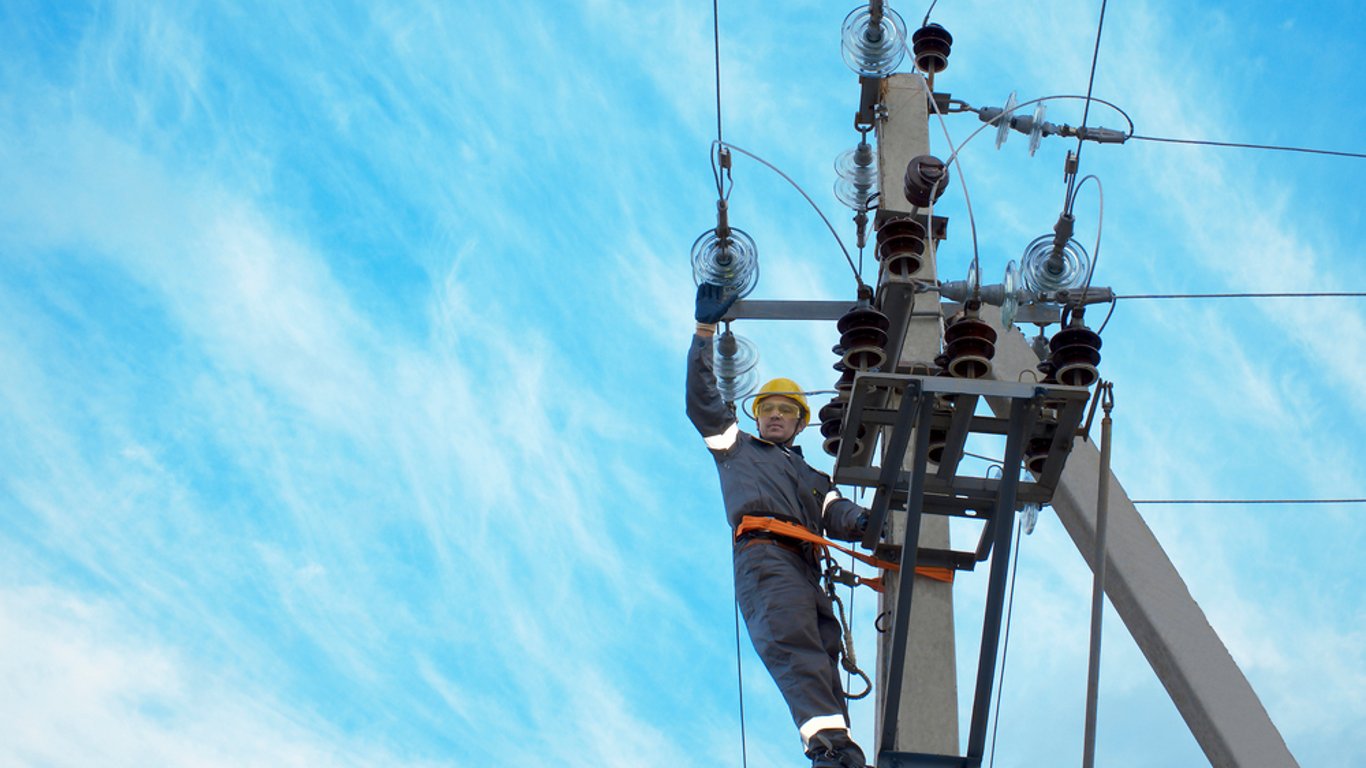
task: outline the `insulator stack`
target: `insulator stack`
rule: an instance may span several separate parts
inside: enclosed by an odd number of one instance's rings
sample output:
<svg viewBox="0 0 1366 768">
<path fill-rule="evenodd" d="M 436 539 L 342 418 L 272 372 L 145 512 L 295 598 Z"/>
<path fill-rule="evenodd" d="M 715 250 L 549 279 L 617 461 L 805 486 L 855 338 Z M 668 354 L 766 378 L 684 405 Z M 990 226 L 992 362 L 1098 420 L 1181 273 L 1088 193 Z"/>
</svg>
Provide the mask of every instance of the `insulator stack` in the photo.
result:
<svg viewBox="0 0 1366 768">
<path fill-rule="evenodd" d="M 838 396 L 829 403 L 821 408 L 818 413 L 821 424 L 820 430 L 823 437 L 822 447 L 830 456 L 838 456 L 841 447 L 843 438 L 844 417 L 847 411 L 848 401 L 842 396 Z M 866 428 L 861 424 L 854 438 L 855 443 L 852 449 L 852 454 L 857 454 L 862 451 Z"/>
<path fill-rule="evenodd" d="M 944 332 L 945 348 L 942 356 L 944 369 L 952 376 L 959 378 L 977 379 L 986 377 L 992 369 L 991 362 L 995 351 L 996 331 L 987 323 L 981 320 L 974 311 L 968 311 L 958 316 L 949 323 Z"/>
<path fill-rule="evenodd" d="M 891 324 L 886 315 L 867 304 L 861 302 L 838 320 L 837 327 L 841 334 L 839 346 L 842 361 L 848 368 L 859 371 L 879 369 L 886 361 L 887 332 Z"/>
<path fill-rule="evenodd" d="M 931 75 L 944 71 L 947 66 L 947 60 L 951 52 L 952 36 L 945 28 L 938 24 L 932 23 L 917 30 L 912 36 L 912 47 L 916 65 L 921 71 Z"/>
<path fill-rule="evenodd" d="M 835 385 L 835 389 L 843 399 L 848 400 L 852 392 L 856 371 L 850 368 L 841 360 L 833 364 L 833 368 L 841 373 L 841 377 L 837 381 Z M 839 346 L 834 348 L 835 354 L 841 354 Z"/>
<path fill-rule="evenodd" d="M 871 5 L 860 6 L 848 14 L 842 26 L 842 52 L 847 65 L 860 76 L 876 79 L 884 78 L 893 72 L 904 56 L 906 31 L 905 23 L 899 14 L 889 7 L 882 6 L 880 18 L 875 19 Z"/>
<path fill-rule="evenodd" d="M 872 146 L 865 141 L 860 142 L 855 148 L 843 152 L 835 161 L 835 169 L 838 177 L 834 188 L 836 197 L 844 204 L 857 212 L 865 212 L 873 207 L 873 199 L 878 193 L 878 171 Z"/>
<path fill-rule="evenodd" d="M 1070 386 L 1090 387 L 1098 378 L 1098 366 L 1101 356 L 1099 351 L 1102 342 L 1100 336 L 1085 326 L 1078 325 L 1061 330 L 1049 341 L 1050 353 L 1049 362 L 1058 383 Z"/>
<path fill-rule="evenodd" d="M 903 192 L 906 198 L 912 205 L 922 208 L 928 207 L 943 195 L 951 178 L 944 162 L 931 155 L 922 155 L 914 158 L 908 163 L 904 178 Z"/>
<path fill-rule="evenodd" d="M 840 359 L 833 364 L 833 368 L 841 374 L 834 387 L 837 393 L 834 399 L 818 412 L 823 440 L 823 448 L 829 455 L 838 456 L 843 430 L 843 420 L 853 389 L 856 370 L 845 364 L 844 360 Z M 866 430 L 861 424 L 856 437 L 857 443 L 854 448 L 854 454 L 859 453 Z M 843 356 L 843 348 L 837 345 L 831 349 L 837 355 Z"/>
<path fill-rule="evenodd" d="M 927 239 L 927 233 L 924 225 L 916 219 L 908 217 L 889 218 L 879 226 L 877 233 L 877 257 L 884 265 L 888 273 L 898 277 L 907 278 L 920 271 L 923 265 Z"/>
<path fill-rule="evenodd" d="M 717 337 L 713 349 L 713 367 L 717 382 L 717 387 L 724 401 L 731 403 L 737 403 L 756 389 L 758 353 L 753 343 L 727 329 Z"/>
<path fill-rule="evenodd" d="M 722 286 L 726 293 L 742 298 L 748 295 L 758 283 L 758 264 L 757 247 L 752 238 L 740 229 L 730 227 L 718 228 L 705 231 L 695 242 L 692 248 L 692 263 L 695 284 L 710 283 Z"/>
</svg>

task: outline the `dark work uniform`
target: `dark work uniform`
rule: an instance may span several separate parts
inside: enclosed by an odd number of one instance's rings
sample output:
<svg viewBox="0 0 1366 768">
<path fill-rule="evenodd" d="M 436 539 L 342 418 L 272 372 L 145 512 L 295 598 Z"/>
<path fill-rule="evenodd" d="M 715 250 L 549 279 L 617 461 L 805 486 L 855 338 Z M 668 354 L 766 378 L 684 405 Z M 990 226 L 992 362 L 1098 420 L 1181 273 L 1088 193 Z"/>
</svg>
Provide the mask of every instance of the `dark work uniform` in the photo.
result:
<svg viewBox="0 0 1366 768">
<path fill-rule="evenodd" d="M 848 728 L 847 709 L 839 674 L 840 629 L 828 596 L 821 588 L 818 567 L 809 545 L 741 538 L 734 548 L 734 574 L 737 598 L 753 644 L 783 694 L 805 744 L 818 730 Z M 797 523 L 818 534 L 850 541 L 862 537 L 858 521 L 862 508 L 839 496 L 829 476 L 807 465 L 798 448 L 774 444 L 743 432 L 718 392 L 712 364 L 712 338 L 694 336 L 688 359 L 687 412 L 716 460 L 727 517 L 733 531 L 743 516 L 769 516 Z"/>
</svg>

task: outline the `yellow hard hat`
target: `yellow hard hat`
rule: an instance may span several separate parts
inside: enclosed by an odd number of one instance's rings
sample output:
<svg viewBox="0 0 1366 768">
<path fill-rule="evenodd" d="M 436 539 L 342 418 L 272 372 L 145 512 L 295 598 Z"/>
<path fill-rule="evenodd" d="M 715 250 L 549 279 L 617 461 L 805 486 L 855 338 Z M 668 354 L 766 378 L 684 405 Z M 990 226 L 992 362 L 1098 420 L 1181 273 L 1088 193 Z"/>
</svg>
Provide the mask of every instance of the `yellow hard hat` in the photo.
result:
<svg viewBox="0 0 1366 768">
<path fill-rule="evenodd" d="M 803 422 L 810 422 L 810 411 L 806 398 L 798 384 L 793 380 L 786 378 L 774 378 L 763 385 L 753 400 L 752 406 L 756 413 L 761 402 L 766 398 L 772 396 L 781 396 L 789 398 L 797 403 L 801 411 L 801 418 Z"/>
</svg>

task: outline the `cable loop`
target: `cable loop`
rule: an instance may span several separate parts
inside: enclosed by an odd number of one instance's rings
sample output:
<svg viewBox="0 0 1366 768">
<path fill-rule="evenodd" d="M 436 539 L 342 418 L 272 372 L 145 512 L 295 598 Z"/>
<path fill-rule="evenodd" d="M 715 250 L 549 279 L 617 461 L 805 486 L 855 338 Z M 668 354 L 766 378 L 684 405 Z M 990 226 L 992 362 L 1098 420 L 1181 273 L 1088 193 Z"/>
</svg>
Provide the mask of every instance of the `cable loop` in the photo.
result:
<svg viewBox="0 0 1366 768">
<path fill-rule="evenodd" d="M 836 616 L 841 629 L 841 666 L 846 672 L 857 675 L 864 681 L 865 689 L 856 695 L 845 691 L 845 697 L 850 700 L 857 700 L 865 697 L 872 691 L 872 683 L 867 674 L 858 667 L 856 658 L 853 638 L 849 622 L 845 614 L 844 606 L 835 589 L 836 580 L 843 572 L 834 559 L 827 554 L 825 558 L 828 565 L 823 575 L 827 594 L 836 608 Z"/>
</svg>

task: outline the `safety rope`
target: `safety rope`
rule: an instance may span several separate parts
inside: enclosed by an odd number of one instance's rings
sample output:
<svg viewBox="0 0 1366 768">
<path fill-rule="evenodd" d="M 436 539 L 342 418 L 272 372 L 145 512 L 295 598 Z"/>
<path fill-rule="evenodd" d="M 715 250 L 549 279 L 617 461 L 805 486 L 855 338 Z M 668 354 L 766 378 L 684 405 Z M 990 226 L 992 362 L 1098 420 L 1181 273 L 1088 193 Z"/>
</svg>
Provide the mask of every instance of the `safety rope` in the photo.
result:
<svg viewBox="0 0 1366 768">
<path fill-rule="evenodd" d="M 865 687 L 860 693 L 852 694 L 848 692 L 848 681 L 845 686 L 845 699 L 858 700 L 867 696 L 872 691 L 872 682 L 867 674 L 858 667 L 855 651 L 855 646 L 851 628 L 851 622 L 846 615 L 843 603 L 838 596 L 836 589 L 836 583 L 845 583 L 839 580 L 839 575 L 844 573 L 832 556 L 827 553 L 825 557 L 827 567 L 823 575 L 825 589 L 835 608 L 835 613 L 841 629 L 841 667 L 850 675 L 856 675 L 862 678 Z"/>
</svg>

